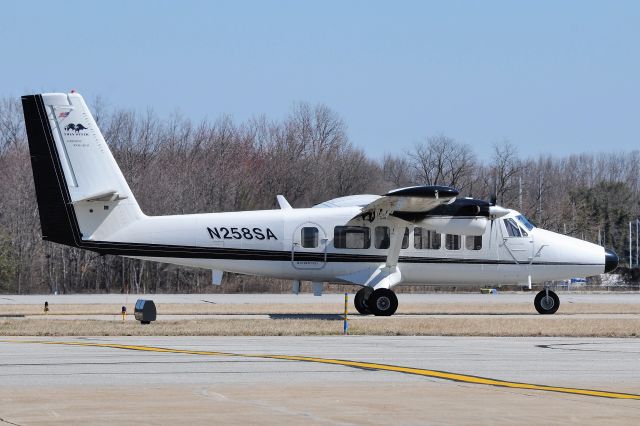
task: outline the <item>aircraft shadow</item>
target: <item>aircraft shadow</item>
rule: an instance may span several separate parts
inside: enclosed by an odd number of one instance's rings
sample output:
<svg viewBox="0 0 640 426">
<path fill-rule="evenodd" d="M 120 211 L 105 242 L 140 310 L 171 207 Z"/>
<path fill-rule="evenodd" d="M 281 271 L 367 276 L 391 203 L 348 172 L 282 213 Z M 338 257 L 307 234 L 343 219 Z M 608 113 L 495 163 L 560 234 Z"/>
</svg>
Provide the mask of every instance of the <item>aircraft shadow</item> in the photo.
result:
<svg viewBox="0 0 640 426">
<path fill-rule="evenodd" d="M 484 312 L 463 312 L 459 313 L 441 312 L 430 312 L 426 313 L 401 313 L 396 316 L 407 317 L 418 316 L 422 317 L 437 316 L 467 316 L 471 315 L 478 316 L 530 316 L 535 314 L 535 312 L 530 313 L 514 312 L 504 312 L 500 313 Z M 269 314 L 269 319 L 301 319 L 324 320 L 343 320 L 343 314 L 317 314 L 313 313 L 297 314 Z M 356 313 L 349 313 L 349 317 L 362 317 L 363 315 Z"/>
<path fill-rule="evenodd" d="M 270 319 L 303 319 L 326 320 L 342 320 L 344 315 L 338 314 L 269 314 Z"/>
</svg>

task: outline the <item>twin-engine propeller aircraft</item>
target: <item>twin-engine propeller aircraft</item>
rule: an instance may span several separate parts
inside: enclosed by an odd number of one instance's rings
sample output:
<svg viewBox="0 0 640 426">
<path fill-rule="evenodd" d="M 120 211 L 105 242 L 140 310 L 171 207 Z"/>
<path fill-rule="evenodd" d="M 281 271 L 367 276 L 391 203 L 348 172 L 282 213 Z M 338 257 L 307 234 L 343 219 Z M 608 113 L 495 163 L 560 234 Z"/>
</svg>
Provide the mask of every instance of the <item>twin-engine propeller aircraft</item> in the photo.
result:
<svg viewBox="0 0 640 426">
<path fill-rule="evenodd" d="M 82 97 L 74 92 L 23 96 L 22 100 L 31 157 L 43 239 L 100 253 L 212 269 L 215 283 L 219 284 L 223 271 L 293 280 L 295 293 L 299 290 L 301 280 L 313 281 L 315 294 L 321 294 L 323 281 L 339 282 L 361 286 L 355 297 L 355 307 L 360 313 L 386 316 L 394 314 L 399 304 L 393 288 L 404 283 L 432 285 L 478 286 L 485 284 L 516 284 L 529 285 L 578 276 L 591 276 L 615 269 L 619 260 L 614 252 L 594 244 L 537 228 L 520 213 L 477 199 L 459 198 L 457 189 L 443 186 L 418 186 L 394 190 L 384 195 L 355 195 L 330 200 L 311 208 L 292 208 L 283 196 L 278 195 L 279 210 L 250 211 L 147 217 L 141 210 Z M 554 314 L 559 306 L 559 297 L 545 288 L 535 297 L 534 306 L 540 314 Z"/>
</svg>

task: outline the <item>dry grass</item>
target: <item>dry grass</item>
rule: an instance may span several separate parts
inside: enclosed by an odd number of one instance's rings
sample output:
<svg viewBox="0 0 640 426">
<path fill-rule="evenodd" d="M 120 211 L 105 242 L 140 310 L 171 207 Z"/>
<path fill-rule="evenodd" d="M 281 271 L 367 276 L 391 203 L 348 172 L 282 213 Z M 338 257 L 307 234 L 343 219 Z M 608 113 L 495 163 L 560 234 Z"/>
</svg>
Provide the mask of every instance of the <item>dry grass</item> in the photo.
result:
<svg viewBox="0 0 640 426">
<path fill-rule="evenodd" d="M 202 304 L 156 304 L 159 314 L 186 315 L 200 314 L 204 315 L 211 314 L 339 314 L 341 306 L 324 303 L 272 304 Z M 480 304 L 437 303 L 401 303 L 398 310 L 398 314 L 536 314 L 532 302 L 506 304 L 489 302 Z M 566 314 L 640 314 L 640 305 L 630 304 L 595 304 L 563 303 L 557 313 Z M 65 304 L 55 305 L 51 304 L 49 315 L 115 315 L 120 313 L 121 305 L 105 304 L 79 304 L 73 305 Z M 0 305 L 0 316 L 19 315 L 44 315 L 43 307 L 39 305 Z M 134 310 L 134 304 L 127 304 L 127 311 L 132 314 Z M 352 305 L 349 310 L 354 310 Z"/>
<path fill-rule="evenodd" d="M 63 320 L 44 319 L 10 319 L 0 320 L 0 335 L 5 336 L 205 336 L 246 336 L 335 335 L 342 334 L 342 320 L 294 319 L 222 319 L 162 321 L 145 326 L 133 321 Z M 561 336 L 584 337 L 637 337 L 640 333 L 640 319 L 590 318 L 573 318 L 569 316 L 543 316 L 532 318 L 508 318 L 496 316 L 475 318 L 361 318 L 350 322 L 350 334 L 366 335 L 493 336 Z"/>
<path fill-rule="evenodd" d="M 0 336 L 101 336 L 142 335 L 200 336 L 231 335 L 246 336 L 301 335 L 336 335 L 342 333 L 342 322 L 323 315 L 339 313 L 340 306 L 323 303 L 275 304 L 203 304 L 157 304 L 159 314 L 185 315 L 240 314 L 275 314 L 272 319 L 233 319 L 211 318 L 158 321 L 147 327 L 133 321 L 67 320 L 60 318 L 66 315 L 118 315 L 121 307 L 107 304 L 51 305 L 50 314 L 56 318 L 46 318 L 40 305 L 0 305 Z M 386 318 L 360 317 L 350 322 L 350 333 L 366 335 L 533 336 L 622 337 L 634 337 L 640 334 L 640 318 L 587 318 L 568 315 L 514 317 L 505 314 L 536 314 L 531 303 L 502 304 L 489 302 L 481 304 L 435 303 L 402 303 L 398 312 L 406 314 L 451 315 L 451 317 L 396 317 Z M 561 305 L 558 314 L 640 314 L 640 306 L 632 304 L 592 304 L 566 303 Z M 13 315 L 41 315 L 42 319 L 1 318 Z M 297 314 L 313 314 L 319 318 L 291 318 Z M 479 314 L 484 316 L 468 318 L 463 314 Z M 127 305 L 128 314 L 133 314 L 133 305 Z"/>
</svg>

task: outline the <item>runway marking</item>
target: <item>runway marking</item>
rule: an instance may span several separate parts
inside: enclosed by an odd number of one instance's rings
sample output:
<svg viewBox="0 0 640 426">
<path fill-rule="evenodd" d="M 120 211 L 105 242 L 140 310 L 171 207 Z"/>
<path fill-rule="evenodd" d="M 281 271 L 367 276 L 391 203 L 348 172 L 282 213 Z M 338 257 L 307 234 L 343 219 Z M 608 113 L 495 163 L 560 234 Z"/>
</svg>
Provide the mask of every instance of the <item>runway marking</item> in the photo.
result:
<svg viewBox="0 0 640 426">
<path fill-rule="evenodd" d="M 127 345 L 111 343 L 100 343 L 69 341 L 33 341 L 11 340 L 0 340 L 0 342 L 11 343 L 28 343 L 108 348 L 149 352 L 215 356 L 238 357 L 285 360 L 335 365 L 372 370 L 395 372 L 466 383 L 527 390 L 533 390 L 616 399 L 640 400 L 640 395 L 596 390 L 550 386 L 501 380 L 443 371 L 399 366 L 385 364 L 326 358 L 290 355 L 260 354 L 247 354 L 211 351 L 205 351 L 136 345 Z"/>
</svg>

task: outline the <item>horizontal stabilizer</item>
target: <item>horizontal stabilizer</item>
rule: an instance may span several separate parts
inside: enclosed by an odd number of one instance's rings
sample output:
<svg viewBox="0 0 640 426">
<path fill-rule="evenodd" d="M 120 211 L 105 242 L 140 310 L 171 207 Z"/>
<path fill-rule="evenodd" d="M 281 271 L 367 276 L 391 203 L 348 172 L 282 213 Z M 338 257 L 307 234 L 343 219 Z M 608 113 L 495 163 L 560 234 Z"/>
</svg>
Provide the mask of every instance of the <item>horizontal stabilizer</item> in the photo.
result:
<svg viewBox="0 0 640 426">
<path fill-rule="evenodd" d="M 86 202 L 99 201 L 103 202 L 112 201 L 122 200 L 128 198 L 127 196 L 121 196 L 117 191 L 113 190 L 106 190 L 86 197 L 82 199 L 75 200 L 74 203 L 86 201 Z"/>
</svg>

